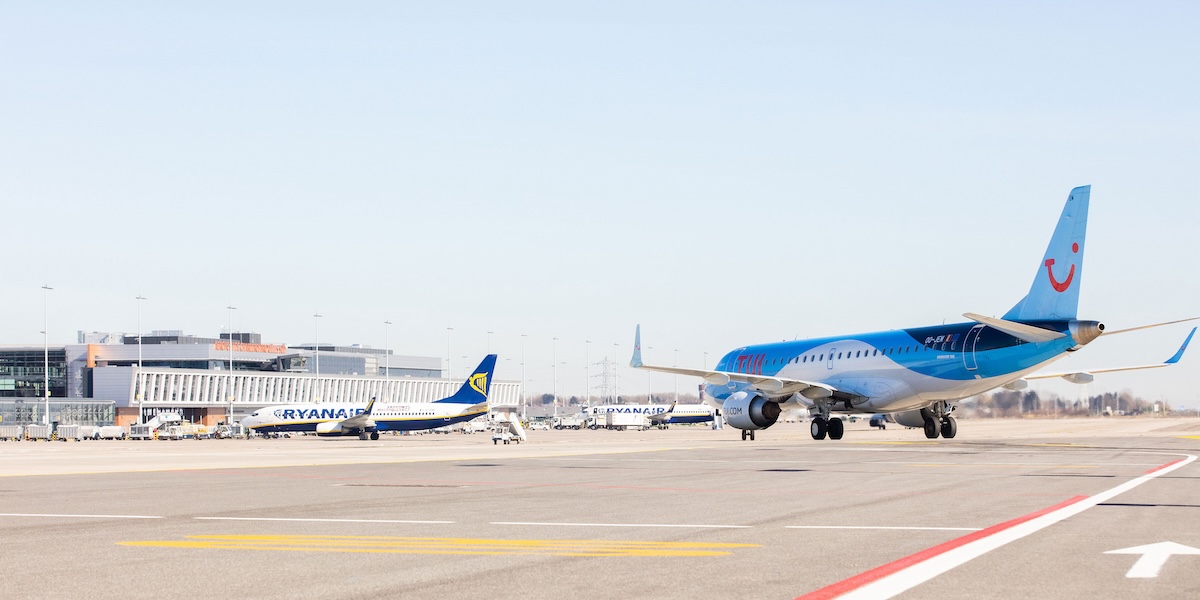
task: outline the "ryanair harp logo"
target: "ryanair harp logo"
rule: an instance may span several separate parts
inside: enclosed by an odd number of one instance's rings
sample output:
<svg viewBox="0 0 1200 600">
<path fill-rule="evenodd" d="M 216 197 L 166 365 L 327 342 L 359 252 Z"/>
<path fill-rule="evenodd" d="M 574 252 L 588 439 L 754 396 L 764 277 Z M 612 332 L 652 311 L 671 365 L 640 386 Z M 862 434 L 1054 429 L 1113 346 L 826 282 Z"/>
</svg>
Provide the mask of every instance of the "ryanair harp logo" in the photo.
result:
<svg viewBox="0 0 1200 600">
<path fill-rule="evenodd" d="M 468 382 L 470 387 L 482 395 L 486 396 L 487 380 L 488 375 L 485 373 L 478 373 L 471 376 Z"/>
</svg>

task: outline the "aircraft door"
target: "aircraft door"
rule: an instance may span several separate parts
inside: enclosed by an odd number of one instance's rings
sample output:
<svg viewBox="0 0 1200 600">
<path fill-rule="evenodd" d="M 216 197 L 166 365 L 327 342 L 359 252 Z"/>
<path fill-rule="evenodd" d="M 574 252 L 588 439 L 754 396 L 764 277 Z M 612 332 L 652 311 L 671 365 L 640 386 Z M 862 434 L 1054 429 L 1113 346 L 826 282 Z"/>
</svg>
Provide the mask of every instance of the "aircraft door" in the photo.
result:
<svg viewBox="0 0 1200 600">
<path fill-rule="evenodd" d="M 834 362 L 834 356 L 836 352 L 836 348 L 830 348 L 827 363 L 827 369 L 832 371 Z"/>
<path fill-rule="evenodd" d="M 980 334 L 985 325 L 979 323 L 970 330 L 964 339 L 962 348 L 964 365 L 968 371 L 978 370 L 978 366 L 975 353 L 975 348 Z"/>
</svg>

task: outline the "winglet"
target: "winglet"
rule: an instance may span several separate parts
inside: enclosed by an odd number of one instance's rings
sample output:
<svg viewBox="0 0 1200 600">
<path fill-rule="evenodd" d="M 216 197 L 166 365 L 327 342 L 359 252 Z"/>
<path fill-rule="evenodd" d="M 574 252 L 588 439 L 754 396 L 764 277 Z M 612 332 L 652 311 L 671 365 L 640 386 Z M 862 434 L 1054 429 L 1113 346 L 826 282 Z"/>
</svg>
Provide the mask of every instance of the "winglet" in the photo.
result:
<svg viewBox="0 0 1200 600">
<path fill-rule="evenodd" d="M 1194 327 L 1189 334 L 1177 352 L 1171 357 L 1163 364 L 1175 364 L 1179 362 L 1193 337 L 1197 330 L 1198 329 Z"/>
<path fill-rule="evenodd" d="M 639 368 L 644 365 L 641 352 L 640 333 L 640 323 L 636 327 L 635 332 L 634 351 L 631 359 L 630 366 L 634 368 Z"/>
<path fill-rule="evenodd" d="M 361 413 L 370 416 L 372 412 L 373 406 L 377 398 L 373 396 L 368 403 L 363 413 Z"/>
</svg>

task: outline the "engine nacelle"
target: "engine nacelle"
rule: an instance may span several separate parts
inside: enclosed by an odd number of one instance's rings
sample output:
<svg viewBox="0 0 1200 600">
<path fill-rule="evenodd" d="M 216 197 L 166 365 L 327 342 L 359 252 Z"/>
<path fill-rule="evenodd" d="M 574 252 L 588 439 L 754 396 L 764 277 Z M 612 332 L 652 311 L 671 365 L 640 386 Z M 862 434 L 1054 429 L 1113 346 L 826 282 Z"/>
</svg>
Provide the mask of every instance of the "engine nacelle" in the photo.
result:
<svg viewBox="0 0 1200 600">
<path fill-rule="evenodd" d="M 924 426 L 924 416 L 921 410 L 913 410 L 894 413 L 890 413 L 891 418 L 898 424 L 906 427 L 921 428 Z"/>
<path fill-rule="evenodd" d="M 782 411 L 779 403 L 771 401 L 756 392 L 740 391 L 730 396 L 723 404 L 722 413 L 727 423 L 736 428 L 744 430 L 755 430 L 768 428 L 776 423 Z"/>
<path fill-rule="evenodd" d="M 332 436 L 339 436 L 344 434 L 340 422 L 336 421 L 317 422 L 316 429 L 316 435 L 321 436 L 325 435 Z"/>
</svg>

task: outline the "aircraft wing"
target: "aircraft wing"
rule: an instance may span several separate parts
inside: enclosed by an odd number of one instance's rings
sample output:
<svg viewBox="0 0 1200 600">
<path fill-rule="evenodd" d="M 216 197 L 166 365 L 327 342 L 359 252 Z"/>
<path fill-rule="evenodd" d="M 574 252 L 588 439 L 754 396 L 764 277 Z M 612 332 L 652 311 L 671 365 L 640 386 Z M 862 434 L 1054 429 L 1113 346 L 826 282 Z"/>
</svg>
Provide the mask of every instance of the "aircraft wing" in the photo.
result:
<svg viewBox="0 0 1200 600">
<path fill-rule="evenodd" d="M 1029 380 L 1046 379 L 1060 377 L 1073 383 L 1084 384 L 1092 382 L 1095 374 L 1159 368 L 1171 366 L 1179 362 L 1198 328 L 1193 328 L 1180 347 L 1172 357 L 1161 363 L 1146 365 L 1118 367 L 1075 372 L 1039 374 L 1027 376 L 1023 379 Z"/>
<path fill-rule="evenodd" d="M 635 333 L 635 347 L 630 366 L 634 368 L 665 373 L 698 377 L 713 385 L 723 385 L 732 382 L 746 383 L 774 398 L 785 397 L 798 393 L 811 401 L 831 397 L 838 389 L 823 383 L 787 378 L 735 372 L 646 365 L 642 360 L 640 341 L 640 324 Z"/>
<path fill-rule="evenodd" d="M 363 412 L 351 417 L 342 420 L 339 424 L 343 430 L 364 429 L 375 426 L 371 416 L 375 398 L 373 397 L 369 402 L 366 408 Z"/>
<path fill-rule="evenodd" d="M 647 421 L 653 424 L 669 421 L 677 404 L 675 400 L 665 412 L 653 415 L 647 416 Z"/>
</svg>

